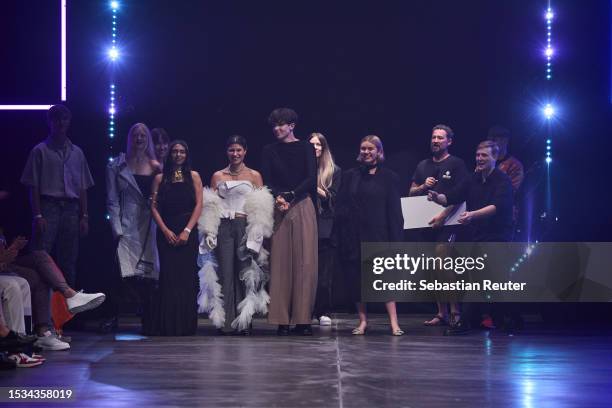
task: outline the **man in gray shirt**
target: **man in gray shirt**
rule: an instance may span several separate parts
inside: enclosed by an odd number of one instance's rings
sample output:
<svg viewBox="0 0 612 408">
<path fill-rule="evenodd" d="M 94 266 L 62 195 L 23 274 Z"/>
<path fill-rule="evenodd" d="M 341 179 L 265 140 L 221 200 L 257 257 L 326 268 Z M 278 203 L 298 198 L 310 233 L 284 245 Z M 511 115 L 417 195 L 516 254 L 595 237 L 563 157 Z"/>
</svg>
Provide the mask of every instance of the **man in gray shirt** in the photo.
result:
<svg viewBox="0 0 612 408">
<path fill-rule="evenodd" d="M 70 141 L 67 135 L 72 113 L 63 105 L 54 105 L 49 110 L 47 116 L 50 133 L 47 138 L 32 149 L 22 175 L 20 182 L 29 187 L 33 219 L 33 231 L 32 242 L 35 249 L 41 249 L 51 253 L 54 248 L 56 261 L 70 286 L 75 286 L 79 235 L 85 236 L 88 232 L 87 191 L 94 183 L 85 157 L 81 149 Z"/>
</svg>

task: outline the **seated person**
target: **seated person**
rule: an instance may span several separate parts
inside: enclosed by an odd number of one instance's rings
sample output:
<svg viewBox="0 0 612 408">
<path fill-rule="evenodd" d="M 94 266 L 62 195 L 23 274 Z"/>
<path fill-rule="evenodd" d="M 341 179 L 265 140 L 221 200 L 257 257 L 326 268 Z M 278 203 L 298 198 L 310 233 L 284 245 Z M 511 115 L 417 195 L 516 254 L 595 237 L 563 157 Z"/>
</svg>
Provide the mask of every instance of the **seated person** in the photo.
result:
<svg viewBox="0 0 612 408">
<path fill-rule="evenodd" d="M 24 316 L 30 313 L 30 290 L 27 281 L 21 277 L 8 275 L 0 275 L 0 352 L 8 352 L 7 356 L 4 353 L 0 359 L 0 368 L 5 369 L 18 367 L 23 368 L 34 367 L 42 364 L 45 360 L 42 356 L 34 354 L 30 356 L 23 351 L 35 341 L 35 336 L 28 336 L 24 335 L 25 329 L 25 321 Z M 4 311 L 7 310 L 6 317 Z"/>
<path fill-rule="evenodd" d="M 32 292 L 32 318 L 34 325 L 34 331 L 38 338 L 36 345 L 46 350 L 64 350 L 70 348 L 69 344 L 58 339 L 49 329 L 51 297 L 50 299 L 50 289 L 56 290 L 64 296 L 70 313 L 74 314 L 95 308 L 105 300 L 105 295 L 101 293 L 88 294 L 82 292 L 77 292 L 68 285 L 62 273 L 51 257 L 45 251 L 36 250 L 20 256 L 19 253 L 28 242 L 22 237 L 17 237 L 9 247 L 0 244 L 0 269 L 1 273 L 21 276 L 27 280 Z"/>
</svg>

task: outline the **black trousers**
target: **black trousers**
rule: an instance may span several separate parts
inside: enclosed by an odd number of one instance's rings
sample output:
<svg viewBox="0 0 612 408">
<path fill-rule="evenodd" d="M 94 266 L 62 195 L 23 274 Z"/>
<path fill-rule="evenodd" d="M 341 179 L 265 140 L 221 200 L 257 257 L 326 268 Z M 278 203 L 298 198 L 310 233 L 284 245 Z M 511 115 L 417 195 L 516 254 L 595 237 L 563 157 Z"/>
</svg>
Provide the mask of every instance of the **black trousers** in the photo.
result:
<svg viewBox="0 0 612 408">
<path fill-rule="evenodd" d="M 329 315 L 333 308 L 334 302 L 334 294 L 333 292 L 335 272 L 339 265 L 336 248 L 332 245 L 330 239 L 320 239 L 318 243 L 318 283 L 315 304 L 313 313 L 314 317 L 318 318 L 323 315 Z"/>
</svg>

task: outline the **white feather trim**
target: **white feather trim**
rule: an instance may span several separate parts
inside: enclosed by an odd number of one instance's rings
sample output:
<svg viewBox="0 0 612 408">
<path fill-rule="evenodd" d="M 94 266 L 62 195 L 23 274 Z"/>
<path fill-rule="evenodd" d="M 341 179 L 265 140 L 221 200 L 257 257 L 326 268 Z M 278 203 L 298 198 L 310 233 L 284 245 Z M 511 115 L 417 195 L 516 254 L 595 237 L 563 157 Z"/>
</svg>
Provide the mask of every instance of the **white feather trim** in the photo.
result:
<svg viewBox="0 0 612 408">
<path fill-rule="evenodd" d="M 200 286 L 200 289 L 197 300 L 199 313 L 207 313 L 214 326 L 218 328 L 223 327 L 225 323 L 225 314 L 223 298 L 221 290 L 221 286 L 218 281 L 218 277 L 216 272 L 218 265 L 216 260 L 212 252 L 208 251 L 198 257 L 198 264 L 201 268 L 198 273 Z"/>
<path fill-rule="evenodd" d="M 264 187 L 255 189 L 246 195 L 245 199 L 244 210 L 247 215 L 247 224 L 246 231 L 248 237 L 251 230 L 254 226 L 258 226 L 260 231 L 265 239 L 271 236 L 273 232 L 274 222 L 273 216 L 274 212 L 274 198 L 268 188 Z"/>
<path fill-rule="evenodd" d="M 217 193 L 208 187 L 203 188 L 203 206 L 201 214 L 198 221 L 198 228 L 200 235 L 200 240 L 204 239 L 206 234 L 212 234 L 216 236 L 218 233 L 218 229 L 221 221 L 222 205 L 221 199 L 217 194 Z"/>
<path fill-rule="evenodd" d="M 231 324 L 232 328 L 239 330 L 244 330 L 248 329 L 254 314 L 258 313 L 263 315 L 267 314 L 268 310 L 267 306 L 270 300 L 269 296 L 264 288 L 267 277 L 263 269 L 252 260 L 251 265 L 245 268 L 241 274 L 241 279 L 244 283 L 246 296 L 237 306 L 238 315 Z"/>
</svg>

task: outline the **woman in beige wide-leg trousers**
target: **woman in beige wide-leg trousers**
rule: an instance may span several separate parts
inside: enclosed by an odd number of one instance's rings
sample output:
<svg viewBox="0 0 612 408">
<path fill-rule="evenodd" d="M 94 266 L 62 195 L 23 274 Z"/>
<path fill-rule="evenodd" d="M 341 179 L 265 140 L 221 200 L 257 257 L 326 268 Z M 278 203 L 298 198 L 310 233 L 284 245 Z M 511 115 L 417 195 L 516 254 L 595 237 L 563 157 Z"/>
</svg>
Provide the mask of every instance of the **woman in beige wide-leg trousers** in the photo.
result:
<svg viewBox="0 0 612 408">
<path fill-rule="evenodd" d="M 310 325 L 316 292 L 317 284 L 318 251 L 317 246 L 317 223 L 315 211 L 310 197 L 306 197 L 290 208 L 288 212 L 283 214 L 277 211 L 277 227 L 272 237 L 270 291 L 270 304 L 268 318 L 269 323 L 278 325 L 303 324 Z"/>
</svg>

